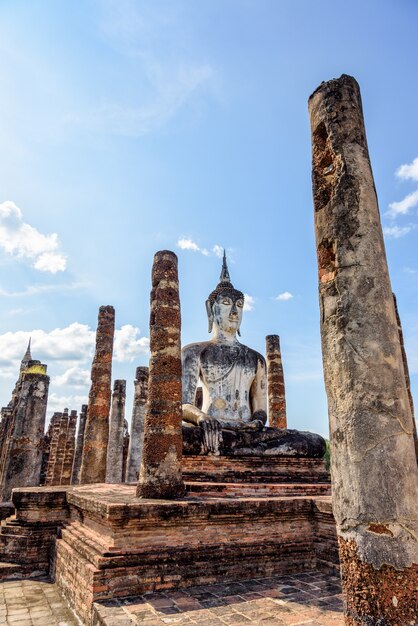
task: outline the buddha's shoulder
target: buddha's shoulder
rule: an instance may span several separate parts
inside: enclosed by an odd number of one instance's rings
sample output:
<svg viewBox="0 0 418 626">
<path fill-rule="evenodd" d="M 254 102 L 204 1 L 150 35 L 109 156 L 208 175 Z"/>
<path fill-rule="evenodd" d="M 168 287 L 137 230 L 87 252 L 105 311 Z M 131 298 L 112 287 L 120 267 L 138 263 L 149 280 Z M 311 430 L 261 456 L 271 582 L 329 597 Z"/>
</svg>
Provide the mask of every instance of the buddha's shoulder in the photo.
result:
<svg viewBox="0 0 418 626">
<path fill-rule="evenodd" d="M 241 344 L 243 348 L 250 358 L 251 358 L 258 361 L 261 365 L 265 366 L 266 364 L 264 356 L 260 353 L 253 349 L 243 344 Z"/>
<path fill-rule="evenodd" d="M 199 342 L 188 344 L 182 348 L 182 356 L 183 358 L 199 356 L 207 347 L 211 345 L 211 341 L 207 341 L 203 342 Z"/>
</svg>

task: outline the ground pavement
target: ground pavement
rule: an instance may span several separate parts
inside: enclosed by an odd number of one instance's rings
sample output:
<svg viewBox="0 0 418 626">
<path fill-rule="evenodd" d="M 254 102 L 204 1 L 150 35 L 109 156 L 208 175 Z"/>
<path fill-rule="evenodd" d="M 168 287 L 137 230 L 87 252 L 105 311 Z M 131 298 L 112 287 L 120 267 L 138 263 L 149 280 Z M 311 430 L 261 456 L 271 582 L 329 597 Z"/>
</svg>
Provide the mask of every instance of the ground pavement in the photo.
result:
<svg viewBox="0 0 418 626">
<path fill-rule="evenodd" d="M 144 626 L 188 625 L 207 626 L 241 625 L 246 626 L 343 626 L 340 584 L 338 577 L 317 572 L 308 572 L 302 574 L 251 580 L 239 583 L 221 584 L 195 587 L 185 590 L 162 593 L 150 593 L 125 600 L 99 603 L 95 604 L 95 624 L 103 626 L 130 626 L 137 624 Z M 15 626 L 75 626 L 79 624 L 60 595 L 57 587 L 46 579 L 4 582 L 0 584 L 0 625 Z"/>
</svg>

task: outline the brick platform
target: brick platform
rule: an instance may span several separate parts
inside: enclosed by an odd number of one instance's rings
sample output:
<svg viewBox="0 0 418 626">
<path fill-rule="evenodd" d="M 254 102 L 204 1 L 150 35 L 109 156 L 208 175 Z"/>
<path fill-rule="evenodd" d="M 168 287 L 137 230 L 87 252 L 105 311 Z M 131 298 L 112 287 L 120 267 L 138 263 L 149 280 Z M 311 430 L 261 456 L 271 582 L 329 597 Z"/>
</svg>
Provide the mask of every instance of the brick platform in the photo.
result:
<svg viewBox="0 0 418 626">
<path fill-rule="evenodd" d="M 184 589 L 197 584 L 205 585 L 296 573 L 319 567 L 333 573 L 338 570 L 338 553 L 330 499 L 328 482 L 321 482 L 324 472 L 322 462 L 302 459 L 274 459 L 257 463 L 258 459 L 233 459 L 234 467 L 213 457 L 194 469 L 201 479 L 186 484 L 187 497 L 173 501 L 137 499 L 134 485 L 114 485 L 104 484 L 18 489 L 12 494 L 16 514 L 1 524 L 0 536 L 0 578 L 19 578 L 50 571 L 71 606 L 86 624 L 91 624 L 93 602 L 171 589 Z M 217 474 L 236 481 L 214 482 L 213 477 Z M 315 476 L 313 483 L 303 482 L 302 476 Z M 250 482 L 251 465 L 254 473 L 258 482 Z M 263 480 L 269 473 L 278 482 Z M 287 467 L 287 480 L 277 480 L 277 476 L 284 476 Z"/>
</svg>

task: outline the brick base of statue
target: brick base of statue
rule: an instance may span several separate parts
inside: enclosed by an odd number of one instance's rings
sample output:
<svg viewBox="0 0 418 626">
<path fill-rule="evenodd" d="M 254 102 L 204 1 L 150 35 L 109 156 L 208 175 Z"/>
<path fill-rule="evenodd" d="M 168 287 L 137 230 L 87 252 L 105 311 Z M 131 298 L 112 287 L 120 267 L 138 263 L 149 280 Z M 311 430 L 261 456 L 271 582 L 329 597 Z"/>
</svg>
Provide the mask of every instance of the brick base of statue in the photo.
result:
<svg viewBox="0 0 418 626">
<path fill-rule="evenodd" d="M 298 572 L 319 568 L 338 569 L 338 552 L 331 503 L 329 478 L 320 459 L 261 459 L 238 457 L 230 460 L 218 457 L 202 456 L 183 458 L 187 496 L 176 500 L 146 500 L 135 497 L 135 485 L 114 485 L 104 484 L 18 489 L 13 492 L 15 514 L 3 523 L 0 533 L 0 578 L 26 577 L 50 572 L 71 605 L 85 623 L 90 623 L 93 601 L 129 596 L 145 592 Z"/>
</svg>

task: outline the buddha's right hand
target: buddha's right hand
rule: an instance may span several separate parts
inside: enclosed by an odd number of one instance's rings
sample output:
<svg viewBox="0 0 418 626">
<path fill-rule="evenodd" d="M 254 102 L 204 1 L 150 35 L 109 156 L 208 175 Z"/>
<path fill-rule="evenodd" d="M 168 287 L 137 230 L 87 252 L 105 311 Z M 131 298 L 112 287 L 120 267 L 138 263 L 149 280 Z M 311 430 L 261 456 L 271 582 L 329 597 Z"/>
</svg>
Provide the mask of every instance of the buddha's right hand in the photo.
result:
<svg viewBox="0 0 418 626">
<path fill-rule="evenodd" d="M 198 420 L 198 425 L 202 428 L 203 432 L 203 441 L 205 449 L 205 452 L 209 452 L 216 455 L 220 455 L 220 444 L 222 440 L 222 429 L 221 425 L 218 420 L 210 416 L 203 414 Z"/>
</svg>

